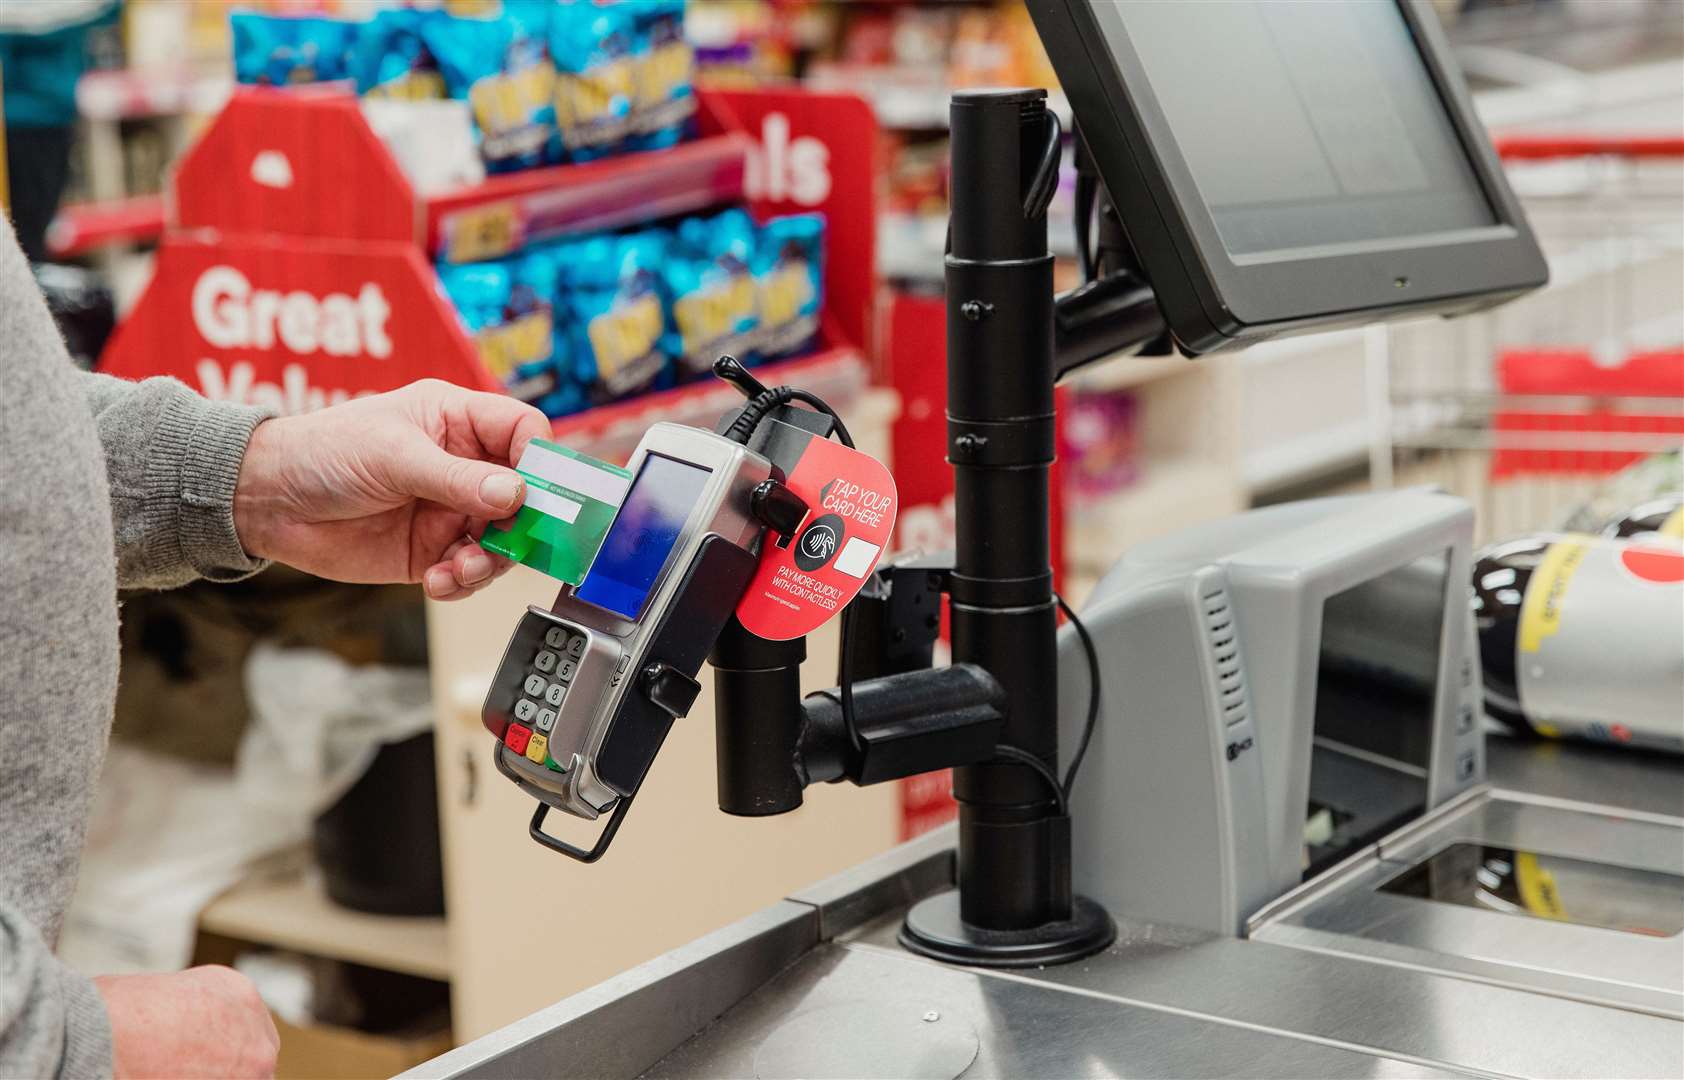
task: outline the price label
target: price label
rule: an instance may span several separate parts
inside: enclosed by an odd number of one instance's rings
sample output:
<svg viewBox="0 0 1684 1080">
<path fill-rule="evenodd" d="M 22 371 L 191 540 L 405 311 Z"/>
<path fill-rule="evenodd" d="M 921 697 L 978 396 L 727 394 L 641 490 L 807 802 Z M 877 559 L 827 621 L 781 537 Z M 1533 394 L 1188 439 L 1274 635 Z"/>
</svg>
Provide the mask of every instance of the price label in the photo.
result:
<svg viewBox="0 0 1684 1080">
<path fill-rule="evenodd" d="M 462 263 L 498 257 L 513 251 L 521 245 L 522 228 L 515 203 L 504 201 L 464 209 L 449 216 L 444 223 L 445 240 L 444 255 L 449 262 Z"/>
</svg>

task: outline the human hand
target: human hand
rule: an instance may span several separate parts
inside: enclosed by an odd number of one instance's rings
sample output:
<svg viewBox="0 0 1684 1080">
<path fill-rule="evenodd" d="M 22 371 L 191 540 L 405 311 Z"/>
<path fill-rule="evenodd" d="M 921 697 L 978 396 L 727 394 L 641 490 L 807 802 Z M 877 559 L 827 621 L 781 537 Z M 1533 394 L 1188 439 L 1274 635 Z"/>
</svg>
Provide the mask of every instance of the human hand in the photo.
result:
<svg viewBox="0 0 1684 1080">
<path fill-rule="evenodd" d="M 251 981 L 229 967 L 199 966 L 181 972 L 97 977 L 92 981 L 104 1001 L 112 1028 L 115 1077 L 121 1080 L 144 1077 L 191 1078 L 273 1077 L 276 1068 L 279 1039 L 273 1020 Z"/>
<path fill-rule="evenodd" d="M 441 600 L 465 598 L 511 566 L 476 542 L 488 523 L 511 517 L 524 501 L 524 482 L 510 467 L 532 438 L 550 434 L 550 423 L 537 409 L 500 394 L 470 391 L 438 380 L 424 380 L 392 392 L 351 401 L 306 414 L 263 421 L 253 432 L 236 486 L 234 508 L 236 530 L 246 552 L 335 580 L 362 583 L 422 582 L 429 597 Z"/>
</svg>

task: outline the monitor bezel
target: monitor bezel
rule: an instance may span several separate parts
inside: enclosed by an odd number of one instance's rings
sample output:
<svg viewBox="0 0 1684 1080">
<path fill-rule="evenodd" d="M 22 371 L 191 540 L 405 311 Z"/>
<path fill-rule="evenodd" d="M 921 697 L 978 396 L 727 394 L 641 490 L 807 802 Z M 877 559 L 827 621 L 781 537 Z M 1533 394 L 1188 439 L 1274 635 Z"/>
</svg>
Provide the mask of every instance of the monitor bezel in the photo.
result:
<svg viewBox="0 0 1684 1080">
<path fill-rule="evenodd" d="M 1497 224 L 1479 229 L 1340 245 L 1333 254 L 1305 248 L 1236 257 L 1228 254 L 1131 43 L 1113 54 L 1100 20 L 1122 18 L 1109 0 L 1028 0 L 1028 5 L 1079 126 L 1179 346 L 1194 355 L 1291 331 L 1364 323 L 1398 314 L 1465 311 L 1492 305 L 1545 283 L 1548 268 L 1483 128 L 1428 0 L 1395 0 Z"/>
</svg>

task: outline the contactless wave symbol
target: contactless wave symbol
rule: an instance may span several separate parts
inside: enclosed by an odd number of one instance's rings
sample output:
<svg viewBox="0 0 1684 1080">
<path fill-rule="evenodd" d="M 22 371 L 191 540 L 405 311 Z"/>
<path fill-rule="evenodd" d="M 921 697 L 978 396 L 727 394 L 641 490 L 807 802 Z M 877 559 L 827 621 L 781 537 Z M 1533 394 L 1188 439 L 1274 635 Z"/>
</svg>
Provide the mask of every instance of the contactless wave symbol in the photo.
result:
<svg viewBox="0 0 1684 1080">
<path fill-rule="evenodd" d="M 844 534 L 843 521 L 837 514 L 826 514 L 814 520 L 801 534 L 796 544 L 793 559 L 797 567 L 805 571 L 815 570 L 827 563 L 840 547 Z"/>
</svg>

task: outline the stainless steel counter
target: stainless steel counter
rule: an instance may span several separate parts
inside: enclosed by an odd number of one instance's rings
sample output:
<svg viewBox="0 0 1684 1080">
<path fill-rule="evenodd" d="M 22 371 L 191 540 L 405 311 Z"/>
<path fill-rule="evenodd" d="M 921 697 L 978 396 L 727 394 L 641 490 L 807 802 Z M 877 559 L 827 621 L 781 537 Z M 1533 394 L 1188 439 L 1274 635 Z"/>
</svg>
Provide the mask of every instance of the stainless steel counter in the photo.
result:
<svg viewBox="0 0 1684 1080">
<path fill-rule="evenodd" d="M 1008 973 L 951 967 L 909 955 L 894 940 L 905 906 L 952 881 L 951 836 L 943 831 L 921 839 L 405 1074 L 417 1077 L 588 1076 L 759 1077 L 1068 1076 L 1684 1076 L 1684 1023 L 1653 1011 L 1612 1007 L 1454 973 L 1294 946 L 1124 921 L 1114 947 L 1082 963 Z M 1681 762 L 1493 739 L 1490 767 L 1496 783 L 1653 814 L 1680 815 L 1684 801 L 1684 767 Z"/>
<path fill-rule="evenodd" d="M 1494 736 L 1487 739 L 1487 775 L 1494 787 L 1680 818 L 1684 818 L 1684 759 L 1655 755 L 1639 755 L 1619 748 Z"/>
</svg>

